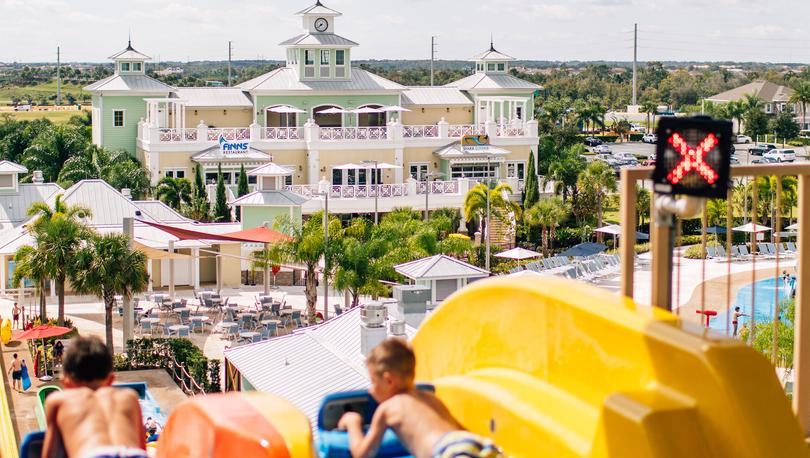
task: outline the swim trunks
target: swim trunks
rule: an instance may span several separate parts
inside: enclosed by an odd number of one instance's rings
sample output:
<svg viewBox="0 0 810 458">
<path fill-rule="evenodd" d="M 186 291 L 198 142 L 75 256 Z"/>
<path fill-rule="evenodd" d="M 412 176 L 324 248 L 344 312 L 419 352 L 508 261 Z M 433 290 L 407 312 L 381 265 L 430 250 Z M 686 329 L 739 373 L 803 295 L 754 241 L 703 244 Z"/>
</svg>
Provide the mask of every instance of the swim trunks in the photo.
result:
<svg viewBox="0 0 810 458">
<path fill-rule="evenodd" d="M 446 434 L 435 444 L 432 454 L 433 458 L 499 458 L 503 457 L 502 451 L 489 439 L 477 435 L 467 431 L 453 431 Z"/>
<path fill-rule="evenodd" d="M 132 448 L 111 446 L 102 446 L 89 450 L 82 454 L 81 458 L 148 458 L 147 452 L 144 450 L 136 448 Z"/>
<path fill-rule="evenodd" d="M 22 370 L 18 370 L 16 371 L 12 371 L 12 379 L 15 380 L 20 380 L 22 377 Z"/>
</svg>

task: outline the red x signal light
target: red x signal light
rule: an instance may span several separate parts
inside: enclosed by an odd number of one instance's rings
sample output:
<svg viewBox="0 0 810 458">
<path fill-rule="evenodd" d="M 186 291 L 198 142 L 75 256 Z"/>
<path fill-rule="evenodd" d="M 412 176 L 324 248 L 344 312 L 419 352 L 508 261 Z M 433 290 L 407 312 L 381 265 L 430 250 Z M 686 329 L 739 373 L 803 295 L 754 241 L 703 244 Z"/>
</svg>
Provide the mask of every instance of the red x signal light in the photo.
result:
<svg viewBox="0 0 810 458">
<path fill-rule="evenodd" d="M 696 118 L 663 118 L 659 123 L 657 133 L 659 139 L 656 152 L 656 168 L 653 174 L 656 192 L 670 194 L 682 194 L 703 197 L 725 197 L 728 187 L 732 130 L 730 122 L 698 117 Z"/>
</svg>

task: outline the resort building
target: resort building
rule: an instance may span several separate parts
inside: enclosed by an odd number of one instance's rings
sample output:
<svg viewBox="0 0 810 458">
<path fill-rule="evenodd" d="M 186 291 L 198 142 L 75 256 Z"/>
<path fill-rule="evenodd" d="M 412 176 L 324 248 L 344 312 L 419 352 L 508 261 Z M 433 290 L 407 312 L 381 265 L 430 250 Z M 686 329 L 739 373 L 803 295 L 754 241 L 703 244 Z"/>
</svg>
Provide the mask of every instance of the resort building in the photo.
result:
<svg viewBox="0 0 810 458">
<path fill-rule="evenodd" d="M 149 58 L 131 46 L 110 57 L 115 63 L 115 74 L 87 87 L 93 98 L 93 142 L 111 149 L 123 148 L 138 158 L 151 171 L 153 184 L 165 176 L 190 178 L 196 165 L 200 166 L 208 183 L 215 179 L 220 164 L 228 184 L 235 185 L 242 165 L 248 171 L 272 162 L 290 171 L 283 181 L 285 189 L 308 199 L 328 191 L 330 198 L 347 201 L 329 207 L 332 211 L 346 213 L 373 212 L 375 196 L 381 209 L 425 205 L 424 192 L 446 196 L 427 203 L 431 208 L 460 205 L 469 182 L 486 178 L 509 181 L 515 195 L 519 195 L 529 155 L 536 152 L 538 141 L 537 123 L 533 118 L 535 93 L 541 87 L 508 74 L 513 58 L 490 47 L 472 58 L 474 74 L 441 87 L 406 87 L 352 65 L 352 54 L 358 43 L 337 34 L 341 13 L 318 3 L 297 13 L 301 19 L 302 33 L 280 43 L 286 58 L 286 65 L 233 87 L 174 88 L 146 75 L 145 66 Z M 323 208 L 316 201 L 302 207 L 305 214 Z M 248 175 L 251 185 L 256 185 L 256 176 Z"/>
</svg>

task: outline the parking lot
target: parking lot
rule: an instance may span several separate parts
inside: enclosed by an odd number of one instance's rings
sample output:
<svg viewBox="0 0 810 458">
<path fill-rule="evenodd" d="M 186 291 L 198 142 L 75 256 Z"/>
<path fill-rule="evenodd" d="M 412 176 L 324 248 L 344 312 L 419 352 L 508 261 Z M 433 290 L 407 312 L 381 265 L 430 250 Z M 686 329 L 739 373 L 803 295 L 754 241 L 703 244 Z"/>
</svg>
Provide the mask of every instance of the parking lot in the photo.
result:
<svg viewBox="0 0 810 458">
<path fill-rule="evenodd" d="M 630 153 L 639 157 L 641 162 L 651 154 L 655 153 L 656 145 L 639 142 L 624 142 L 622 143 L 607 143 L 613 154 L 620 153 Z M 760 158 L 762 156 L 753 156 L 749 154 L 749 149 L 756 145 L 753 143 L 748 144 L 735 144 L 735 155 L 741 164 L 748 164 L 753 160 Z M 808 160 L 807 153 L 805 147 L 798 147 L 784 146 L 794 150 L 797 155 L 797 162 L 803 162 Z M 593 148 L 588 147 L 588 150 L 593 150 Z M 782 148 L 781 144 L 776 146 Z"/>
</svg>

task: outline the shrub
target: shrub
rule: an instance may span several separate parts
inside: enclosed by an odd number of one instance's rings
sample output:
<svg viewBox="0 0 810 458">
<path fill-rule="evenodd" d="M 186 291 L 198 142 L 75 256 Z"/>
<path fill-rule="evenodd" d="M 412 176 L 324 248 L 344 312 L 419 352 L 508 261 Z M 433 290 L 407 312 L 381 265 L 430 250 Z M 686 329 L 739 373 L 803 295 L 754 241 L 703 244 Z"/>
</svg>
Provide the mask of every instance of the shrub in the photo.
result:
<svg viewBox="0 0 810 458">
<path fill-rule="evenodd" d="M 114 362 L 116 371 L 163 368 L 173 375 L 172 358 L 185 368 L 197 384 L 201 386 L 205 392 L 216 392 L 221 391 L 219 372 L 220 360 L 209 360 L 190 340 L 181 338 L 145 338 L 128 340 L 126 355 L 117 356 Z"/>
<path fill-rule="evenodd" d="M 698 245 L 689 246 L 684 252 L 683 257 L 690 259 L 703 259 L 704 257 L 702 247 L 699 243 Z M 714 247 L 719 245 L 714 242 L 707 243 L 707 247 Z"/>
</svg>

